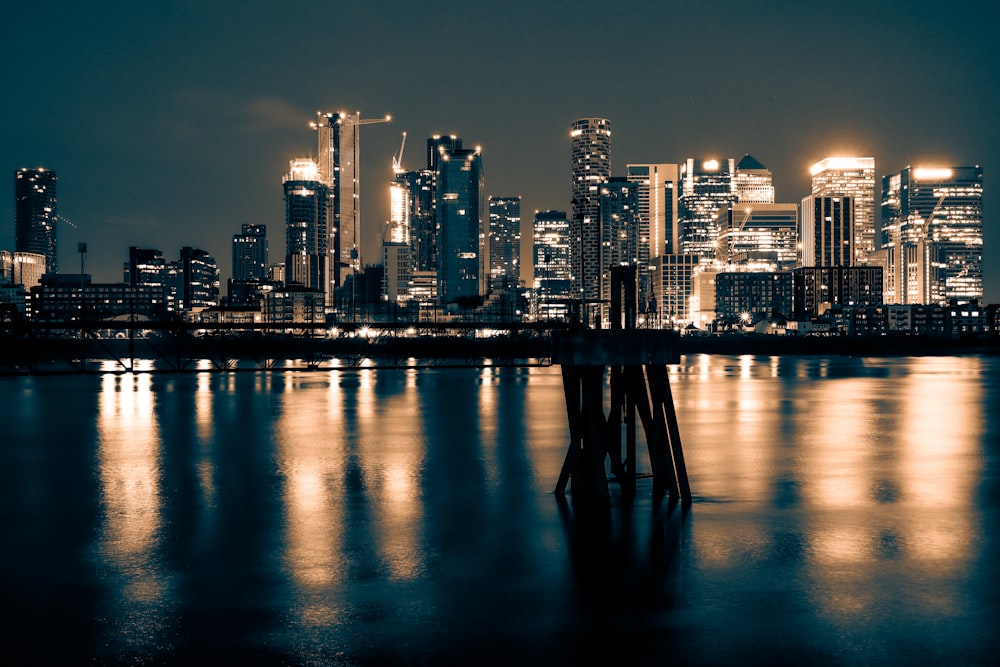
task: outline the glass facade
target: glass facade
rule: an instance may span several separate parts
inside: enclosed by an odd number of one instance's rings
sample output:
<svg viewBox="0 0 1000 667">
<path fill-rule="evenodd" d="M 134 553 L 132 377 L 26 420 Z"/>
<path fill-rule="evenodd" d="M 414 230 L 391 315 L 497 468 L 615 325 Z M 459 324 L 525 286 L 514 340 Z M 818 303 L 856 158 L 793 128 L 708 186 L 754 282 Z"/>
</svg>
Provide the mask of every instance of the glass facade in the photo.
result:
<svg viewBox="0 0 1000 667">
<path fill-rule="evenodd" d="M 882 241 L 886 254 L 886 298 L 892 303 L 946 304 L 951 300 L 966 301 L 983 298 L 982 263 L 983 235 L 983 172 L 980 166 L 965 167 L 908 167 L 900 172 L 883 178 L 882 197 Z"/>
<path fill-rule="evenodd" d="M 678 200 L 680 237 L 679 248 L 680 253 L 697 255 L 703 263 L 715 261 L 719 231 L 717 215 L 719 210 L 736 202 L 736 190 L 733 174 L 735 170 L 733 159 L 724 160 L 688 158 L 682 166 L 680 176 L 682 187 Z"/>
<path fill-rule="evenodd" d="M 802 205 L 801 266 L 849 266 L 853 264 L 854 252 L 854 227 L 852 217 L 855 210 L 851 197 L 831 196 L 810 196 L 803 199 Z"/>
<path fill-rule="evenodd" d="M 571 122 L 571 141 L 572 206 L 570 223 L 572 280 L 574 296 L 587 301 L 597 301 L 600 297 L 600 249 L 601 239 L 599 213 L 601 187 L 611 178 L 611 122 L 604 118 L 583 118 Z"/>
<path fill-rule="evenodd" d="M 436 215 L 438 223 L 438 296 L 442 304 L 470 302 L 480 299 L 485 290 L 484 233 L 482 215 L 483 176 L 480 150 L 442 148 L 438 160 L 436 195 Z"/>
<path fill-rule="evenodd" d="M 58 273 L 57 240 L 57 173 L 43 168 L 30 169 L 24 168 L 15 172 L 15 252 L 24 252 L 44 255 L 46 262 L 45 271 L 53 273 Z"/>
<path fill-rule="evenodd" d="M 519 284 L 521 266 L 520 259 L 521 226 L 521 196 L 491 196 L 489 200 L 489 249 L 491 290 L 498 291 L 514 288 Z"/>
<path fill-rule="evenodd" d="M 330 276 L 330 257 L 337 254 L 330 252 L 328 230 L 332 202 L 329 188 L 319 180 L 319 171 L 316 163 L 309 159 L 298 159 L 290 161 L 290 170 L 283 182 L 285 208 L 286 240 L 285 283 L 299 283 L 308 288 L 328 291 Z"/>
<path fill-rule="evenodd" d="M 842 196 L 851 197 L 853 204 L 853 259 L 848 263 L 854 265 L 877 264 L 876 253 L 879 248 L 876 236 L 875 187 L 875 159 L 870 157 L 829 157 L 811 166 L 812 196 Z"/>
</svg>

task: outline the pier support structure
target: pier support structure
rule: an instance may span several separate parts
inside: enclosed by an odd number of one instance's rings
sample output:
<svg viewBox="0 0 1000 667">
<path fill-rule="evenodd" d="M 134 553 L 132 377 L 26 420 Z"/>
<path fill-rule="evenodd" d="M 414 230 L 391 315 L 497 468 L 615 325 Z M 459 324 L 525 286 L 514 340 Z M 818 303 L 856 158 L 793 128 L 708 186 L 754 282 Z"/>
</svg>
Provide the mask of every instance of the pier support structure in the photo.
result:
<svg viewBox="0 0 1000 667">
<path fill-rule="evenodd" d="M 679 362 L 678 333 L 671 331 L 635 328 L 635 275 L 632 266 L 612 271 L 611 329 L 579 329 L 562 333 L 553 340 L 553 362 L 561 365 L 570 433 L 570 443 L 555 490 L 557 495 L 564 495 L 568 485 L 575 499 L 608 499 L 608 469 L 625 494 L 634 494 L 637 474 L 637 417 L 645 436 L 655 497 L 669 496 L 670 500 L 690 504 L 691 495 L 675 409 L 666 365 Z M 605 414 L 605 376 L 610 379 L 610 410 Z"/>
</svg>

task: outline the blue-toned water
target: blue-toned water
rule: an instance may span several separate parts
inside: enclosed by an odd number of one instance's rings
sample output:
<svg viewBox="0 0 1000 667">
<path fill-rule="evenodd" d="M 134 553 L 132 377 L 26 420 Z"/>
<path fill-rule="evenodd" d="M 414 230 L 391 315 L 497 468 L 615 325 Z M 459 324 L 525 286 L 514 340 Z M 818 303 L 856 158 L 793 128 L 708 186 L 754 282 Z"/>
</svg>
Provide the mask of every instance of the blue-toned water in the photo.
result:
<svg viewBox="0 0 1000 667">
<path fill-rule="evenodd" d="M 630 508 L 615 494 L 610 515 L 580 516 L 552 494 L 569 441 L 559 368 L 295 371 L 0 378 L 0 589 L 3 593 L 5 654 L 19 664 L 595 664 L 996 664 L 1000 655 L 1000 359 L 993 357 L 852 358 L 687 356 L 669 370 L 695 502 L 688 512 L 653 505 L 647 478 Z"/>
</svg>

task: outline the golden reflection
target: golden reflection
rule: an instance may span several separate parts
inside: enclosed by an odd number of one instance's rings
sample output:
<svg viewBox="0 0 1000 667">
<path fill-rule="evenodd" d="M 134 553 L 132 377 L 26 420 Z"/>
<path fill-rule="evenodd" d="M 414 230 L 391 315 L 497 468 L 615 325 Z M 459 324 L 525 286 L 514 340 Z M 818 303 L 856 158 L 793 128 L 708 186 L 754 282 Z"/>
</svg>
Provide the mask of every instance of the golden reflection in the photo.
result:
<svg viewBox="0 0 1000 667">
<path fill-rule="evenodd" d="M 161 448 L 158 425 L 155 418 L 151 374 L 128 374 L 103 376 L 98 409 L 98 463 L 104 512 L 100 543 L 102 554 L 119 572 L 125 583 L 125 593 L 131 601 L 154 605 L 165 596 L 166 583 L 154 557 L 158 545 L 162 520 L 162 504 L 159 467 Z"/>
<path fill-rule="evenodd" d="M 212 435 L 212 394 L 211 387 L 212 375 L 208 373 L 198 373 L 195 397 L 195 419 L 198 439 L 203 443 L 209 442 Z"/>
<path fill-rule="evenodd" d="M 803 432 L 804 464 L 802 468 L 803 487 L 809 500 L 819 506 L 834 508 L 851 507 L 869 503 L 868 458 L 873 455 L 868 426 L 875 416 L 872 402 L 865 393 L 871 381 L 863 378 L 825 379 L 813 385 L 815 394 L 810 400 L 820 412 L 804 415 L 813 422 Z M 824 359 L 820 366 L 821 378 L 828 374 L 828 362 Z"/>
</svg>

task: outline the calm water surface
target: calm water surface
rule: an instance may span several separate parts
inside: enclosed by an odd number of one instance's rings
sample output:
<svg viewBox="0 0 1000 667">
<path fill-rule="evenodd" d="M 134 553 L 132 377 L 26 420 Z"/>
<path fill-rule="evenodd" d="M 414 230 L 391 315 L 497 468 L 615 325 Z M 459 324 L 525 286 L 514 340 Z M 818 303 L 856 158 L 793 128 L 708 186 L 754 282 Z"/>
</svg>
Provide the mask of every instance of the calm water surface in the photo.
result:
<svg viewBox="0 0 1000 667">
<path fill-rule="evenodd" d="M 669 370 L 695 502 L 688 512 L 654 505 L 645 479 L 631 507 L 615 494 L 610 515 L 581 515 L 552 495 L 569 437 L 558 368 L 301 371 L 0 378 L 0 528 L 4 548 L 0 560 L 7 652 L 27 664 L 509 664 L 946 664 L 997 664 L 1000 647 L 1000 359 L 976 357 L 860 358 L 687 356 Z"/>
</svg>

